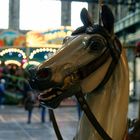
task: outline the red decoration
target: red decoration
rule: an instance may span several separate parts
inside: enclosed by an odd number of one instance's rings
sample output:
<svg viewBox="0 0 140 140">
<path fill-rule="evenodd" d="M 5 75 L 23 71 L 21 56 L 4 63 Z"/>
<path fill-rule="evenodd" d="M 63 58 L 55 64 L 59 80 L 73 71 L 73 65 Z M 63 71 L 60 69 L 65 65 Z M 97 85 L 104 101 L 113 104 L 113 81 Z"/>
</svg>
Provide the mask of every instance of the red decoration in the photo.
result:
<svg viewBox="0 0 140 140">
<path fill-rule="evenodd" d="M 3 47 L 4 46 L 4 42 L 1 38 L 0 40 L 0 47 Z"/>
<path fill-rule="evenodd" d="M 21 63 L 23 64 L 27 62 L 27 59 L 23 59 Z"/>
</svg>

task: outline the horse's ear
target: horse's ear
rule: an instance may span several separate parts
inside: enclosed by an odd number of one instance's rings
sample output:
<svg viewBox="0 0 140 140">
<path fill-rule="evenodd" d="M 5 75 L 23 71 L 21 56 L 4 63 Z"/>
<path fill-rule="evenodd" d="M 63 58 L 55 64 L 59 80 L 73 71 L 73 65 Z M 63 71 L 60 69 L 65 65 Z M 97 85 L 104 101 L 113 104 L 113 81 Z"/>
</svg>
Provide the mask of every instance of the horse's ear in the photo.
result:
<svg viewBox="0 0 140 140">
<path fill-rule="evenodd" d="M 88 12 L 86 8 L 83 8 L 81 11 L 80 18 L 81 16 L 81 20 L 85 27 L 87 27 L 92 26 L 92 22 Z"/>
<path fill-rule="evenodd" d="M 108 6 L 104 5 L 102 5 L 101 17 L 104 27 L 110 32 L 108 33 L 113 33 L 114 31 L 114 17 L 112 12 Z"/>
</svg>

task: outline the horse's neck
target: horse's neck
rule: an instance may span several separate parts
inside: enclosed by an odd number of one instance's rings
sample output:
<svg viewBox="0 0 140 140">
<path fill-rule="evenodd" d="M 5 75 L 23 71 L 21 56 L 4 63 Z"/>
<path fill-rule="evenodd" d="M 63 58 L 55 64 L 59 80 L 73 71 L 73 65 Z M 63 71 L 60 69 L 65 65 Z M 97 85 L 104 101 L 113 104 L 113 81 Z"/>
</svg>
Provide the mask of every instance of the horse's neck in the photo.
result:
<svg viewBox="0 0 140 140">
<path fill-rule="evenodd" d="M 128 93 L 129 88 L 128 87 L 129 83 L 128 76 L 128 69 L 126 61 L 124 56 L 122 54 L 121 59 L 114 72 L 114 73 L 106 84 L 105 87 L 93 93 L 87 95 L 87 101 L 92 111 L 101 125 L 110 136 L 114 140 L 121 140 L 123 139 L 126 128 L 127 123 L 128 99 Z M 84 114 L 83 116 L 80 125 L 80 135 L 79 140 L 98 140 L 100 139 L 98 135 L 91 124 L 87 119 L 87 118 Z M 88 81 L 90 82 L 94 83 L 92 81 Z"/>
</svg>

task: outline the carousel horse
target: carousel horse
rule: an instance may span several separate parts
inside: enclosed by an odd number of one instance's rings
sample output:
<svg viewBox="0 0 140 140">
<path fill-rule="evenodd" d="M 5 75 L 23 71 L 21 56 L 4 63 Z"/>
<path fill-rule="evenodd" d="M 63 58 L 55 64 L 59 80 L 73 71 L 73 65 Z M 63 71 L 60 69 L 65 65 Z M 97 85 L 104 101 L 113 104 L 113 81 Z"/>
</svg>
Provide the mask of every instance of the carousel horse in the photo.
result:
<svg viewBox="0 0 140 140">
<path fill-rule="evenodd" d="M 75 95 L 82 108 L 85 111 L 81 117 L 76 135 L 74 139 L 77 140 L 125 140 L 127 132 L 127 118 L 128 108 L 129 86 L 129 81 L 128 66 L 125 51 L 122 47 L 120 42 L 114 33 L 114 17 L 111 11 L 108 6 L 102 4 L 101 15 L 101 25 L 92 23 L 89 14 L 85 8 L 82 9 L 81 14 L 81 19 L 84 25 L 75 30 L 70 37 L 66 37 L 63 42 L 63 46 L 51 57 L 38 66 L 29 70 L 30 76 L 29 82 L 32 88 L 38 90 L 40 93 L 39 97 L 40 103 L 50 108 L 57 108 L 62 100 L 68 97 Z"/>
</svg>

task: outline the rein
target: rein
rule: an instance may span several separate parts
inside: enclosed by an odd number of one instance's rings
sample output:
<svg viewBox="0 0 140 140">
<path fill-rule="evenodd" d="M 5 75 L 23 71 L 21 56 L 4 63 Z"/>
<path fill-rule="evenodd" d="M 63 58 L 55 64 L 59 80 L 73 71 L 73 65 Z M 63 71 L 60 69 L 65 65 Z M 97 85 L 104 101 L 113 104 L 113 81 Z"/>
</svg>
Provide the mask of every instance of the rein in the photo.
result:
<svg viewBox="0 0 140 140">
<path fill-rule="evenodd" d="M 83 79 L 99 68 L 101 65 L 105 63 L 108 58 L 109 55 L 111 55 L 112 59 L 112 61 L 105 76 L 101 82 L 92 92 L 99 89 L 100 88 L 104 86 L 111 76 L 113 72 L 113 71 L 118 63 L 120 56 L 122 48 L 117 38 L 115 37 L 116 38 L 112 41 L 113 40 L 108 41 L 108 47 L 100 57 L 92 61 L 85 66 L 81 68 L 78 69 L 77 74 L 79 74 L 81 78 L 82 79 Z M 104 140 L 112 140 L 112 139 L 102 127 L 95 117 L 86 101 L 82 92 L 83 91 L 78 91 L 80 92 L 75 93 L 75 95 L 82 109 L 91 123 L 98 133 L 102 138 Z M 50 115 L 56 135 L 57 135 L 58 140 L 63 140 L 62 136 L 60 132 L 54 115 L 53 110 L 52 110 Z M 115 40 L 118 45 L 117 47 L 115 46 L 114 41 Z M 113 41 L 113 45 L 112 47 L 112 43 Z M 88 67 L 88 71 L 87 69 Z"/>
<path fill-rule="evenodd" d="M 96 118 L 94 114 L 92 113 L 90 108 L 89 107 L 89 106 L 86 101 L 83 95 L 82 91 L 75 94 L 75 95 L 82 109 L 91 123 L 102 138 L 104 140 L 112 140 L 112 139 L 106 132 L 99 123 Z"/>
<path fill-rule="evenodd" d="M 63 139 L 58 126 L 56 120 L 54 113 L 55 112 L 51 109 L 48 109 L 49 113 L 50 120 L 52 121 L 53 127 L 55 132 L 58 139 L 59 140 L 63 140 Z"/>
</svg>

